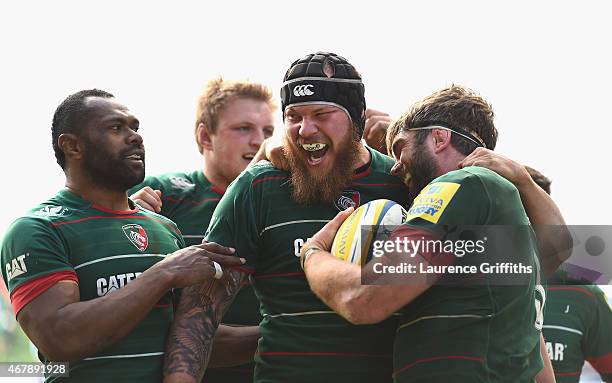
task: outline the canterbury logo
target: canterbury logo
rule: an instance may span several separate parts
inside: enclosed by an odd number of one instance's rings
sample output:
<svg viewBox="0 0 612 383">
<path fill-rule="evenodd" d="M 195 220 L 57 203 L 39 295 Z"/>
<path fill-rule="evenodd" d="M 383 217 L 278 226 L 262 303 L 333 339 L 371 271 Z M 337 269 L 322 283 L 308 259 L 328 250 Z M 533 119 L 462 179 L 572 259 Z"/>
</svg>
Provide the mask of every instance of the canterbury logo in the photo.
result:
<svg viewBox="0 0 612 383">
<path fill-rule="evenodd" d="M 307 84 L 305 85 L 299 85 L 293 88 L 293 93 L 296 97 L 305 96 L 309 96 L 314 94 L 315 93 L 308 88 L 311 88 L 315 86 L 311 84 Z"/>
</svg>

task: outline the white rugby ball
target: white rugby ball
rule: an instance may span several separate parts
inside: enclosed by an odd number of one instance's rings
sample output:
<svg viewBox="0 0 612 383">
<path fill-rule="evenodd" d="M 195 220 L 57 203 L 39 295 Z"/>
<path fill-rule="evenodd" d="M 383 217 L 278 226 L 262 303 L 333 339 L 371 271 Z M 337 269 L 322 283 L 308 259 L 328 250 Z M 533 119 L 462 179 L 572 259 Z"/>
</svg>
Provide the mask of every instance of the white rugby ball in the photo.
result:
<svg viewBox="0 0 612 383">
<path fill-rule="evenodd" d="M 369 202 L 361 206 L 352 213 L 343 223 L 335 236 L 331 251 L 334 256 L 343 260 L 360 265 L 365 264 L 372 258 L 372 245 L 375 240 L 386 240 L 394 226 L 400 225 L 406 222 L 407 212 L 402 206 L 393 201 L 384 199 L 377 199 Z"/>
</svg>

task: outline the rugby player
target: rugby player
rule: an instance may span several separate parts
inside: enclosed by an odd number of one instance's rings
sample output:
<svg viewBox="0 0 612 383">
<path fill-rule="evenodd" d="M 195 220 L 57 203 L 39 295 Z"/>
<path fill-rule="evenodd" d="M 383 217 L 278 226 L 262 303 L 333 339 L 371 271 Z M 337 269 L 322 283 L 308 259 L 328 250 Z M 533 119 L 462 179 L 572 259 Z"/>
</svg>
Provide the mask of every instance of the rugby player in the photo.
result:
<svg viewBox="0 0 612 383">
<path fill-rule="evenodd" d="M 227 187 L 250 162 L 264 140 L 272 136 L 274 129 L 273 112 L 276 108 L 270 90 L 262 84 L 243 81 L 228 81 L 218 77 L 208 82 L 198 100 L 195 125 L 195 139 L 203 160 L 203 167 L 190 172 L 175 172 L 147 178 L 141 183 L 130 190 L 132 199 L 144 207 L 173 220 L 179 227 L 187 244 L 192 245 L 201 243 L 213 212 Z M 241 328 L 242 334 L 234 334 L 221 331 L 217 334 L 217 341 L 226 334 L 228 338 L 241 339 L 242 347 L 232 347 L 231 353 L 240 352 L 245 360 L 252 361 L 259 334 L 257 326 L 260 322 L 259 303 L 251 286 L 247 284 L 239 293 L 231 308 L 224 316 L 223 323 L 232 326 L 252 326 Z M 253 365 L 228 368 L 210 368 L 204 378 L 205 382 L 253 382 Z M 213 354 L 216 359 L 220 351 L 216 347 Z"/>
<path fill-rule="evenodd" d="M 303 266 L 311 289 L 327 304 L 354 324 L 370 324 L 385 320 L 399 311 L 400 321 L 395 340 L 394 357 L 394 381 L 399 382 L 532 382 L 543 367 L 541 355 L 541 310 L 544 302 L 543 289 L 537 282 L 538 272 L 528 275 L 521 286 L 497 286 L 492 277 L 484 278 L 479 284 L 435 285 L 429 275 L 417 274 L 404 276 L 398 281 L 407 285 L 388 284 L 361 285 L 361 267 L 332 257 L 329 251 L 338 227 L 353 209 L 341 213 L 302 247 Z M 493 124 L 493 113 L 489 104 L 473 92 L 463 87 L 453 86 L 435 93 L 418 103 L 389 128 L 387 144 L 396 161 L 392 172 L 403 179 L 413 196 L 420 191 L 408 213 L 407 223 L 394 232 L 391 238 L 407 238 L 411 240 L 433 240 L 453 237 L 451 227 L 458 225 L 512 225 L 528 229 L 518 230 L 512 261 L 530 266 L 532 270 L 537 270 L 537 244 L 528 226 L 529 220 L 521 202 L 524 190 L 530 189 L 542 200 L 524 168 L 517 182 L 522 188 L 521 192 L 510 182 L 491 170 L 480 167 L 469 166 L 475 159 L 468 156 L 478 147 L 494 149 L 498 133 Z M 450 254 L 423 253 L 415 257 L 403 257 L 399 254 L 390 254 L 414 266 L 459 263 L 464 262 Z M 548 209 L 563 220 L 550 198 L 544 198 L 539 205 Z M 549 370 L 541 381 L 552 378 Z M 514 163 L 502 160 L 505 165 L 514 168 Z M 363 270 L 369 275 L 371 263 Z"/>
<path fill-rule="evenodd" d="M 394 319 L 367 326 L 353 326 L 320 301 L 310 290 L 299 265 L 299 249 L 305 241 L 344 208 L 380 198 L 390 198 L 404 205 L 407 201 L 407 192 L 400 180 L 389 173 L 393 162 L 390 158 L 364 146 L 360 141 L 364 127 L 365 109 L 364 87 L 359 74 L 346 59 L 331 53 L 318 52 L 295 61 L 285 75 L 281 96 L 285 127 L 283 148 L 287 156 L 289 171 L 278 170 L 269 163 L 258 164 L 244 171 L 227 190 L 216 209 L 206 238 L 236 248 L 236 254 L 248 260 L 242 271 L 227 272 L 233 279 L 233 284 L 205 284 L 199 288 L 184 289 L 178 309 L 177 318 L 171 332 L 165 367 L 166 382 L 195 382 L 210 353 L 210 343 L 220 318 L 239 286 L 251 275 L 256 293 L 260 299 L 263 319 L 260 325 L 262 335 L 255 358 L 255 382 L 390 382 L 392 368 L 391 349 L 396 323 Z"/>
<path fill-rule="evenodd" d="M 126 197 L 128 188 L 144 180 L 145 154 L 137 118 L 110 93 L 96 89 L 81 91 L 67 97 L 57 108 L 52 122 L 52 143 L 56 158 L 66 177 L 66 187 L 13 223 L 5 235 L 1 248 L 2 276 L 10 291 L 11 302 L 19 324 L 38 349 L 41 361 L 70 362 L 69 376 L 65 378 L 48 377 L 48 382 L 160 382 L 162 377 L 162 362 L 167 333 L 173 316 L 172 289 L 222 277 L 220 265 L 237 266 L 241 264 L 239 259 L 230 255 L 234 250 L 210 243 L 185 248 L 180 232 L 171 220 L 138 207 Z"/>
<path fill-rule="evenodd" d="M 547 350 L 554 369 L 555 378 L 558 383 L 578 383 L 586 359 L 606 382 L 612 382 L 612 311 L 602 290 L 597 286 L 570 277 L 560 269 L 548 282 L 546 305 L 544 309 L 544 318 L 543 333 Z M 534 181 L 545 191 L 550 195 L 551 189 L 551 180 L 535 169 L 525 166 Z"/>
</svg>

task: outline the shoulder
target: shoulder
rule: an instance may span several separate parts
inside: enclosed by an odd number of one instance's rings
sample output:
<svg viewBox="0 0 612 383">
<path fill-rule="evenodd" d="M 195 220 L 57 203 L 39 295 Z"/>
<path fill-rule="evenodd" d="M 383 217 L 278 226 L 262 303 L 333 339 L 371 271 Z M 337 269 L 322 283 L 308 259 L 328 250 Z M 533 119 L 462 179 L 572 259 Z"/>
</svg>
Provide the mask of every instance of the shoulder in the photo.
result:
<svg viewBox="0 0 612 383">
<path fill-rule="evenodd" d="M 290 177 L 288 172 L 280 170 L 272 165 L 269 161 L 261 161 L 256 164 L 246 169 L 237 179 L 235 183 L 243 185 L 257 186 L 258 188 L 272 186 L 277 186 L 287 181 Z"/>
<path fill-rule="evenodd" d="M 147 176 L 142 183 L 130 188 L 129 193 L 131 194 L 141 189 L 146 186 L 156 189 L 162 190 L 165 194 L 175 192 L 187 192 L 196 188 L 196 181 L 193 173 L 174 172 L 153 176 Z"/>
<path fill-rule="evenodd" d="M 497 192 L 504 191 L 513 192 L 517 191 L 516 187 L 510 182 L 493 171 L 482 167 L 471 166 L 449 172 L 433 180 L 430 184 L 441 182 L 455 183 L 467 187 L 474 189 L 480 189 Z"/>
<path fill-rule="evenodd" d="M 377 172 L 389 174 L 394 164 L 394 160 L 390 157 L 375 150 L 370 148 L 368 148 L 372 158 L 370 167 L 373 172 Z"/>
</svg>

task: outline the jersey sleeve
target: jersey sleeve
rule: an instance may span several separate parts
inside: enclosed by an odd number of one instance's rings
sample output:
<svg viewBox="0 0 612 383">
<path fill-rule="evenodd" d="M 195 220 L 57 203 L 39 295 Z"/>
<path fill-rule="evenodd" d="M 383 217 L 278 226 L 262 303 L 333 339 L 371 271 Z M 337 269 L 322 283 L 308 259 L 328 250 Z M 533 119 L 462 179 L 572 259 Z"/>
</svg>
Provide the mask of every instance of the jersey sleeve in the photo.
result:
<svg viewBox="0 0 612 383">
<path fill-rule="evenodd" d="M 594 287 L 591 291 L 594 293 L 595 301 L 592 311 L 592 320 L 587 330 L 583 339 L 583 351 L 586 359 L 600 374 L 605 381 L 612 381 L 612 311 L 607 301 L 604 293 L 598 288 Z"/>
<path fill-rule="evenodd" d="M 474 225 L 484 223 L 493 204 L 487 186 L 483 181 L 480 176 L 472 174 L 464 170 L 458 170 L 446 174 L 438 178 L 426 186 L 415 199 L 408 211 L 407 221 L 410 226 L 422 227 L 439 233 L 445 225 Z"/>
<path fill-rule="evenodd" d="M 231 184 L 215 209 L 205 236 L 208 241 L 235 248 L 237 257 L 246 258 L 245 271 L 253 272 L 257 265 L 259 244 L 259 231 L 256 217 L 256 200 L 252 186 L 252 177 L 249 172 L 243 172 L 236 181 Z"/>
<path fill-rule="evenodd" d="M 21 218 L 10 227 L 3 240 L 1 251 L 1 259 L 4 266 L 2 273 L 3 278 L 9 290 L 12 304 L 16 314 L 28 303 L 58 282 L 66 280 L 78 283 L 75 271 L 69 260 L 68 252 L 56 230 L 47 221 L 31 218 Z"/>
</svg>

